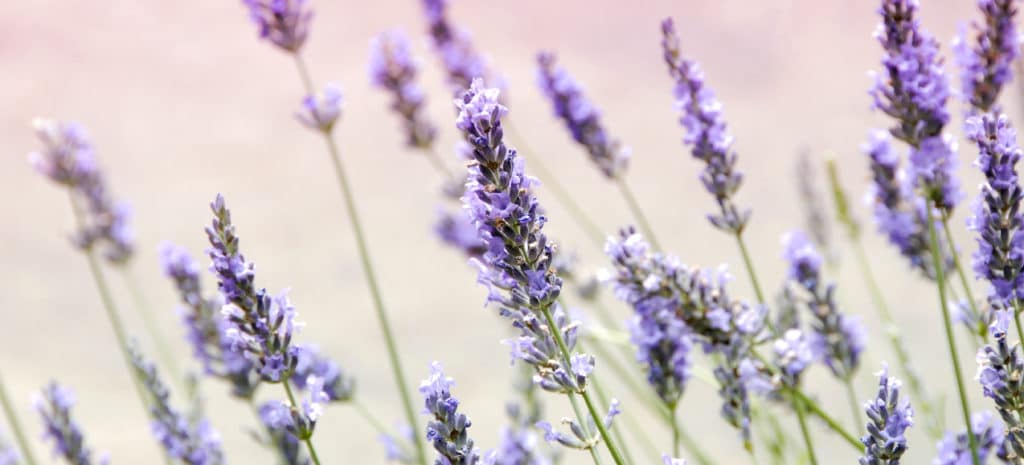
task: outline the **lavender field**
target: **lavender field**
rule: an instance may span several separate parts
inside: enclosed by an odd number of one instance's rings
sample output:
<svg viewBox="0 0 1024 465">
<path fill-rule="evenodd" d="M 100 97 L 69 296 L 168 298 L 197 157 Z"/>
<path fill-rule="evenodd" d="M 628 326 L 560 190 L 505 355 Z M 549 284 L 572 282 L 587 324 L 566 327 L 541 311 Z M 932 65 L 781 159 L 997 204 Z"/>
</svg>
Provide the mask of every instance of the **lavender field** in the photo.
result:
<svg viewBox="0 0 1024 465">
<path fill-rule="evenodd" d="M 0 267 L 3 341 L 0 355 L 0 465 L 57 463 L 538 465 L 559 464 L 1024 464 L 1024 359 L 1021 354 L 1024 250 L 1017 129 L 1024 124 L 1019 0 L 980 0 L 539 2 L 262 0 L 107 4 L 50 0 L 0 4 L 0 192 Z"/>
</svg>

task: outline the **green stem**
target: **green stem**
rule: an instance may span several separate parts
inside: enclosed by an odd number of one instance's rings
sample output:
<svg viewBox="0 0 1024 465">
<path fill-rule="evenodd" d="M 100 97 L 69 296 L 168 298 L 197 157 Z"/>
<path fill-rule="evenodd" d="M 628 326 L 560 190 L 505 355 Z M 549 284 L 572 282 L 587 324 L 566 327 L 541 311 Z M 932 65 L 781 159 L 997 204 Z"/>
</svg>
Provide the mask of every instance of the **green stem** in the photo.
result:
<svg viewBox="0 0 1024 465">
<path fill-rule="evenodd" d="M 378 284 L 375 271 L 369 256 L 369 251 L 352 192 L 342 161 L 339 150 L 330 132 L 325 131 L 323 134 L 343 197 L 359 253 L 361 266 L 376 310 L 376 315 L 384 337 L 393 374 L 401 399 L 407 422 L 413 429 L 417 431 L 417 418 L 411 397 L 406 387 L 408 386 L 391 326 Z M 313 93 L 313 84 L 301 55 L 295 54 L 295 61 L 307 92 Z M 413 434 L 418 462 L 422 465 L 428 465 L 423 440 L 419 434 Z"/>
<path fill-rule="evenodd" d="M 590 396 L 588 391 L 584 389 L 580 394 L 583 398 L 588 411 L 606 446 L 613 459 L 617 465 L 625 465 L 626 463 L 608 431 L 603 424 L 603 416 L 599 413 Z M 550 331 L 560 350 L 565 366 L 569 366 L 571 356 L 560 330 L 553 317 L 549 307 L 540 308 Z M 586 423 L 577 411 L 582 427 L 586 428 Z M 568 394 L 575 407 L 575 399 L 572 393 Z"/>
<path fill-rule="evenodd" d="M 615 437 L 617 443 L 621 445 L 622 452 L 628 463 L 636 463 L 629 450 L 628 445 L 621 432 L 621 428 L 613 428 L 611 432 Z M 589 385 L 593 387 L 594 391 L 597 396 L 599 401 L 604 405 L 610 405 L 610 399 L 606 396 L 604 391 L 601 386 L 597 381 L 596 377 L 591 377 L 588 381 Z"/>
<path fill-rule="evenodd" d="M 285 377 L 281 383 L 286 393 L 291 408 L 295 410 L 299 408 L 294 396 L 287 377 Z M 320 461 L 310 438 L 305 438 L 303 441 L 306 445 L 311 458 L 315 465 L 321 465 Z"/>
<path fill-rule="evenodd" d="M 616 177 L 615 182 L 633 215 L 647 239 L 653 246 L 656 251 L 663 250 L 657 239 L 653 228 L 649 222 L 640 205 L 624 177 Z"/>
<path fill-rule="evenodd" d="M 128 265 L 123 265 L 118 268 L 138 313 L 142 319 L 143 325 L 153 341 L 158 353 L 170 375 L 177 385 L 181 386 L 184 380 L 178 367 L 170 347 L 159 328 L 159 326 L 154 319 L 152 308 L 144 297 L 134 273 L 128 269 Z"/>
<path fill-rule="evenodd" d="M 377 431 L 378 434 L 391 435 L 386 427 L 371 413 L 369 409 L 355 398 L 349 400 L 349 402 L 359 415 Z"/>
<path fill-rule="evenodd" d="M 807 449 L 807 453 L 810 460 L 811 465 L 817 465 L 817 461 L 812 439 L 806 421 L 805 407 L 803 401 L 793 395 L 792 402 L 796 413 L 803 438 Z"/>
<path fill-rule="evenodd" d="M 959 253 L 954 241 L 948 218 L 943 218 L 942 222 L 945 233 L 950 249 L 950 251 L 961 285 L 964 289 L 968 302 L 973 314 L 979 315 L 977 304 L 975 300 L 965 272 L 962 266 L 959 257 Z M 985 340 L 987 333 L 987 325 L 982 324 L 977 330 L 982 340 Z"/>
<path fill-rule="evenodd" d="M 290 460 L 287 453 L 278 445 L 274 438 L 275 431 L 263 422 L 262 418 L 259 411 L 259 408 L 252 397 L 246 397 L 245 400 L 250 409 L 253 413 L 257 424 L 262 426 L 266 434 L 266 439 L 260 439 L 261 442 L 266 441 L 268 446 L 276 451 L 282 460 L 281 464 L 288 464 Z M 289 433 L 281 433 L 285 435 Z"/>
<path fill-rule="evenodd" d="M 18 416 L 8 396 L 2 376 L 0 376 L 0 405 L 4 409 L 4 414 L 7 419 L 14 436 L 16 442 L 26 465 L 35 465 L 36 463 L 33 452 L 27 439 Z"/>
<path fill-rule="evenodd" d="M 861 415 L 861 410 L 858 403 L 854 386 L 851 379 L 846 379 L 844 382 L 847 399 L 851 412 L 851 419 L 854 429 L 858 429 L 861 425 L 860 421 Z"/>
<path fill-rule="evenodd" d="M 514 140 L 518 153 L 528 159 L 532 171 L 538 174 L 543 186 L 549 188 L 554 195 L 557 201 L 567 209 L 569 214 L 581 229 L 585 232 L 588 237 L 599 249 L 603 249 L 606 236 L 602 229 L 588 216 L 585 210 L 575 201 L 573 197 L 559 182 L 559 177 L 554 175 L 553 171 L 547 168 L 540 156 L 535 156 L 525 143 L 525 139 L 519 136 L 510 120 L 503 123 L 507 134 Z"/>
<path fill-rule="evenodd" d="M 861 274 L 867 286 L 875 308 L 892 351 L 896 355 L 899 365 L 911 394 L 915 399 L 915 411 L 920 412 L 926 420 L 925 429 L 933 439 L 939 439 L 944 434 L 943 427 L 940 423 L 931 399 L 925 393 L 922 381 L 914 369 L 910 358 L 910 354 L 906 347 L 899 328 L 886 302 L 883 294 L 876 280 L 859 234 L 850 236 Z"/>
<path fill-rule="evenodd" d="M 736 232 L 735 237 L 751 282 L 758 299 L 759 303 L 764 304 L 766 301 L 748 250 L 741 232 Z"/>
<path fill-rule="evenodd" d="M 944 269 L 932 211 L 932 205 L 926 206 L 931 253 L 936 275 L 936 280 L 941 307 L 946 338 L 953 371 L 956 380 L 961 407 L 967 432 L 968 441 L 972 456 L 972 464 L 980 465 L 978 451 L 972 425 L 970 408 L 968 402 L 952 327 L 952 323 L 946 295 Z"/>
<path fill-rule="evenodd" d="M 677 413 L 677 405 L 671 405 L 669 408 L 671 412 L 672 420 L 672 443 L 673 457 L 680 458 L 680 442 L 679 425 Z"/>
<path fill-rule="evenodd" d="M 863 445 L 860 440 L 851 434 L 846 430 L 834 419 L 827 413 L 823 411 L 819 405 L 805 395 L 797 388 L 789 388 L 789 392 L 800 400 L 802 405 L 808 409 L 816 416 L 820 419 L 825 422 L 828 427 L 838 434 L 857 451 L 863 451 Z"/>
</svg>

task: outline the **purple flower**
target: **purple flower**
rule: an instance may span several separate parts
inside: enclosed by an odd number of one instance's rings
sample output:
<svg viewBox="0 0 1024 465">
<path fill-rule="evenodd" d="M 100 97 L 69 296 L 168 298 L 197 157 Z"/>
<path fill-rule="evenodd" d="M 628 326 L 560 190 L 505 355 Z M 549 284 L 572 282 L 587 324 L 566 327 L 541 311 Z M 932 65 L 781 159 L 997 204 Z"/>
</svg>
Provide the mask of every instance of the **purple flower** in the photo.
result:
<svg viewBox="0 0 1024 465">
<path fill-rule="evenodd" d="M 473 424 L 465 414 L 457 412 L 459 401 L 449 392 L 454 380 L 445 375 L 439 362 L 432 362 L 430 376 L 421 383 L 419 389 L 424 398 L 425 408 L 424 413 L 432 417 L 427 426 L 427 438 L 438 454 L 437 465 L 474 465 L 480 462 L 480 454 L 466 430 Z"/>
<path fill-rule="evenodd" d="M 538 450 L 538 438 L 531 430 L 503 427 L 500 432 L 498 446 L 485 454 L 483 461 L 484 465 L 551 465 L 551 461 Z"/>
<path fill-rule="evenodd" d="M 630 321 L 629 328 L 632 342 L 636 348 L 637 361 L 643 365 L 647 372 L 647 381 L 655 390 L 661 400 L 670 407 L 676 405 L 684 391 L 691 374 L 692 364 L 691 350 L 693 344 L 689 329 L 670 305 L 669 306 L 660 310 L 635 314 Z"/>
<path fill-rule="evenodd" d="M 753 445 L 751 435 L 751 412 L 750 407 L 749 386 L 761 386 L 761 372 L 747 356 L 749 348 L 740 335 L 734 335 L 732 341 L 724 347 L 723 353 L 724 357 L 723 363 L 715 367 L 713 373 L 719 385 L 718 394 L 722 400 L 721 415 L 728 423 L 739 430 L 744 446 L 748 451 L 752 451 Z"/>
<path fill-rule="evenodd" d="M 812 347 L 804 333 L 797 329 L 789 329 L 781 337 L 775 340 L 773 344 L 777 365 L 790 385 L 796 385 L 798 378 L 814 359 Z"/>
<path fill-rule="evenodd" d="M 1019 55 L 1021 38 L 1015 24 L 1018 2 L 1014 0 L 977 0 L 977 4 L 983 15 L 982 23 L 972 22 L 972 28 L 975 33 L 973 44 L 969 39 L 967 28 L 962 26 L 952 45 L 955 60 L 960 73 L 961 87 L 961 98 L 973 108 L 972 112 L 985 113 L 997 108 L 997 100 L 1002 87 L 1012 79 L 1012 63 Z"/>
<path fill-rule="evenodd" d="M 40 415 L 44 425 L 44 438 L 53 442 L 54 454 L 62 457 L 71 465 L 91 465 L 93 462 L 91 450 L 85 445 L 82 431 L 72 417 L 71 410 L 74 403 L 73 392 L 51 381 L 33 401 L 35 408 Z M 101 459 L 98 463 L 105 464 L 106 460 Z"/>
<path fill-rule="evenodd" d="M 308 37 L 313 13 L 308 4 L 308 0 L 242 0 L 242 2 L 249 10 L 251 20 L 258 26 L 260 38 L 267 40 L 283 50 L 293 53 L 298 53 Z"/>
<path fill-rule="evenodd" d="M 485 245 L 481 240 L 469 214 L 465 210 L 451 211 L 439 208 L 434 230 L 442 242 L 470 257 L 478 257 L 486 251 Z"/>
<path fill-rule="evenodd" d="M 957 146 L 950 135 L 946 134 L 921 140 L 918 146 L 912 148 L 910 153 L 908 174 L 920 194 L 944 214 L 948 215 L 963 197 L 956 174 L 957 162 L 956 152 Z"/>
<path fill-rule="evenodd" d="M 1002 426 L 997 423 L 991 412 L 976 412 L 972 417 L 972 426 L 977 446 L 980 463 L 985 464 L 989 454 L 1003 445 L 1005 434 Z M 972 463 L 971 452 L 966 432 L 957 434 L 948 431 L 941 441 L 937 445 L 937 453 L 932 465 L 964 465 Z"/>
<path fill-rule="evenodd" d="M 135 347 L 129 347 L 132 364 L 136 375 L 141 381 L 151 400 L 150 410 L 152 431 L 154 436 L 164 449 L 169 457 L 188 465 L 219 465 L 225 463 L 221 449 L 220 436 L 205 418 L 190 419 L 173 408 L 170 403 L 170 393 L 158 375 L 155 365 L 144 359 Z"/>
<path fill-rule="evenodd" d="M 1016 132 L 1006 115 L 997 116 L 987 115 L 972 117 L 967 120 L 967 137 L 978 145 L 979 154 L 976 164 L 985 176 L 985 181 L 981 186 L 981 194 L 976 203 L 973 216 L 968 221 L 969 228 L 978 234 L 977 242 L 979 247 L 973 256 L 973 267 L 977 277 L 988 281 L 991 285 L 991 298 L 1003 305 L 1010 305 L 1013 300 L 1019 298 L 1024 286 L 1024 234 L 1021 230 L 1022 218 L 1019 208 L 1023 194 L 1016 170 L 1016 166 L 1022 155 L 1016 140 Z"/>
<path fill-rule="evenodd" d="M 415 82 L 418 71 L 417 60 L 413 57 L 407 37 L 399 31 L 390 31 L 379 34 L 371 42 L 369 69 L 371 83 L 392 95 L 391 107 L 401 118 L 407 145 L 411 147 L 426 149 L 430 148 L 436 136 L 436 129 L 423 113 L 425 91 Z"/>
<path fill-rule="evenodd" d="M 288 401 L 269 401 L 260 406 L 259 413 L 262 421 L 273 432 L 293 436 L 300 440 L 306 440 L 312 436 L 317 422 L 322 415 L 326 404 L 331 400 L 324 388 L 323 381 L 315 376 L 310 374 L 304 383 L 306 395 L 302 400 L 300 405 L 293 406 Z M 279 448 L 283 448 L 288 444 L 279 444 Z"/>
<path fill-rule="evenodd" d="M 331 82 L 325 85 L 324 89 L 319 95 L 308 95 L 303 99 L 301 110 L 296 113 L 296 117 L 302 124 L 311 129 L 329 133 L 341 115 L 343 100 L 342 90 L 339 84 Z"/>
<path fill-rule="evenodd" d="M 902 455 L 907 449 L 906 430 L 913 425 L 913 411 L 907 399 L 900 399 L 901 382 L 893 377 L 888 376 L 888 368 L 885 364 L 879 373 L 879 389 L 876 397 L 864 405 L 868 420 L 866 427 L 868 433 L 860 439 L 865 446 L 865 455 L 858 460 L 861 465 L 898 465 Z"/>
<path fill-rule="evenodd" d="M 695 61 L 684 59 L 681 54 L 680 41 L 671 17 L 662 22 L 664 60 L 668 64 L 670 76 L 675 80 L 676 109 L 682 114 L 680 122 L 686 131 L 683 143 L 691 147 L 692 155 L 706 164 L 700 178 L 707 191 L 713 195 L 720 209 L 720 214 L 712 214 L 707 217 L 713 225 L 721 229 L 739 234 L 750 219 L 750 210 L 740 210 L 732 201 L 742 182 L 742 174 L 734 170 L 738 155 L 731 149 L 733 138 L 728 133 L 721 111 L 722 105 L 715 97 L 714 92 L 704 84 L 704 72 Z"/>
<path fill-rule="evenodd" d="M 347 373 L 333 360 L 321 354 L 315 346 L 307 345 L 296 345 L 295 365 L 291 379 L 293 384 L 297 389 L 306 390 L 311 392 L 321 390 L 326 393 L 330 401 L 346 401 L 351 399 L 354 393 L 355 385 L 355 380 Z M 310 386 L 306 383 L 311 379 L 316 379 L 320 386 Z"/>
<path fill-rule="evenodd" d="M 408 425 L 401 425 L 397 428 L 398 433 L 395 435 L 383 433 L 378 436 L 378 440 L 384 447 L 386 460 L 406 464 L 411 464 L 416 463 L 415 458 L 409 450 L 409 444 L 414 438 L 414 430 Z"/>
<path fill-rule="evenodd" d="M 553 105 L 555 115 L 563 121 L 570 132 L 574 140 L 586 148 L 592 160 L 608 178 L 615 178 L 625 171 L 630 155 L 630 150 L 608 135 L 600 120 L 600 113 L 586 98 L 581 87 L 568 73 L 565 69 L 556 65 L 556 59 L 554 53 L 538 53 L 538 70 L 537 75 L 538 85 Z"/>
<path fill-rule="evenodd" d="M 784 257 L 789 265 L 789 278 L 800 285 L 804 295 L 804 304 L 814 318 L 808 340 L 815 353 L 820 354 L 835 376 L 845 380 L 853 376 L 859 364 L 859 357 L 865 346 L 866 331 L 858 320 L 840 312 L 834 297 L 835 289 L 834 284 L 824 282 L 821 275 L 822 258 L 807 237 L 801 231 L 794 231 L 784 237 Z"/>
<path fill-rule="evenodd" d="M 483 79 L 487 84 L 502 87 L 502 80 L 494 75 L 487 60 L 474 48 L 470 34 L 451 23 L 447 15 L 448 0 L 422 0 L 429 32 L 435 51 L 439 56 L 444 66 L 447 76 L 447 82 L 453 94 L 458 95 L 471 86 L 473 79 Z"/>
<path fill-rule="evenodd" d="M 1021 355 L 1019 344 L 1010 345 L 1007 339 L 1007 334 L 1013 315 L 1013 309 L 996 311 L 991 329 L 994 341 L 981 349 L 977 354 L 978 370 L 976 379 L 982 387 L 984 395 L 993 400 L 997 412 L 1005 424 L 1007 433 L 1004 446 L 1017 457 L 1024 456 L 1024 418 L 1021 414 L 1020 406 L 1024 404 L 1024 388 L 1021 381 L 1024 373 L 1024 359 Z"/>
<path fill-rule="evenodd" d="M 131 258 L 134 250 L 134 234 L 130 225 L 131 209 L 127 203 L 114 201 L 108 192 L 106 182 L 96 164 L 94 150 L 85 129 L 76 123 L 64 123 L 38 118 L 32 121 L 36 134 L 43 146 L 41 151 L 32 152 L 29 156 L 30 161 L 38 172 L 55 182 L 68 188 L 72 195 L 73 206 L 79 221 L 79 227 L 71 240 L 81 250 L 91 250 L 98 244 L 107 260 L 114 265 L 124 264 Z"/>
</svg>

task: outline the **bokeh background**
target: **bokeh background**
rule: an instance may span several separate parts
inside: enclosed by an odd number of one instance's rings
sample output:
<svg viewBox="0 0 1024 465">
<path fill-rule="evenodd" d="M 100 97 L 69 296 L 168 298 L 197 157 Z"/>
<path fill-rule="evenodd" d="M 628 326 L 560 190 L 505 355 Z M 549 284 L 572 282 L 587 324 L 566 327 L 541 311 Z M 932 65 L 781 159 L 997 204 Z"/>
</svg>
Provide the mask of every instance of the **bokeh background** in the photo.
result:
<svg viewBox="0 0 1024 465">
<path fill-rule="evenodd" d="M 300 340 L 315 343 L 358 376 L 360 399 L 391 424 L 402 416 L 343 206 L 321 139 L 293 120 L 302 89 L 290 58 L 260 40 L 239 2 L 103 2 L 40 0 L 0 3 L 0 207 L 0 333 L 0 368 L 34 437 L 41 429 L 28 400 L 47 380 L 58 379 L 78 392 L 76 412 L 94 450 L 110 452 L 114 463 L 156 463 L 159 453 L 132 390 L 84 260 L 67 242 L 73 223 L 64 193 L 32 172 L 25 155 L 38 146 L 29 124 L 35 115 L 74 120 L 88 125 L 115 195 L 133 203 L 139 252 L 132 268 L 168 340 L 183 341 L 175 293 L 159 271 L 156 249 L 163 240 L 186 245 L 197 255 L 204 251 L 209 202 L 218 191 L 228 197 L 247 256 L 256 262 L 260 284 L 274 290 L 287 287 L 307 325 Z M 634 150 L 628 177 L 667 249 L 691 265 L 731 264 L 736 296 L 753 296 L 732 239 L 708 226 L 703 214 L 714 206 L 696 179 L 700 165 L 683 149 L 659 44 L 658 20 L 675 16 L 686 54 L 701 61 L 724 106 L 746 179 L 738 201 L 755 209 L 748 237 L 763 283 L 774 290 L 783 279 L 779 236 L 804 224 L 793 176 L 796 154 L 804 148 L 818 160 L 835 156 L 843 180 L 858 201 L 867 186 L 867 165 L 858 148 L 870 129 L 886 122 L 869 108 L 867 70 L 875 69 L 881 52 L 872 37 L 877 2 L 800 0 L 757 2 L 743 0 L 614 2 L 613 1 L 456 1 L 451 8 L 454 20 L 468 29 L 510 84 L 511 116 L 526 144 L 548 163 L 609 234 L 631 221 L 623 202 L 572 141 L 534 85 L 534 55 L 539 49 L 553 49 L 603 112 L 606 126 Z M 507 324 L 481 306 L 485 293 L 462 257 L 440 245 L 432 235 L 441 182 L 420 154 L 406 150 L 387 96 L 369 86 L 366 67 L 370 37 L 384 29 L 399 28 L 412 35 L 422 62 L 422 82 L 430 94 L 428 112 L 442 129 L 438 147 L 454 168 L 452 112 L 439 64 L 428 45 L 418 1 L 314 2 L 316 16 L 305 54 L 317 83 L 338 80 L 346 89 L 345 115 L 336 133 L 353 182 L 408 374 L 416 382 L 427 374 L 429 361 L 439 360 L 458 382 L 456 393 L 475 422 L 471 431 L 482 448 L 495 445 L 513 375 L 506 350 Z M 936 296 L 872 230 L 863 204 L 856 202 L 873 264 L 929 389 L 945 394 L 948 424 L 958 423 Z M 374 432 L 349 407 L 332 407 L 318 426 L 316 441 L 324 463 L 383 463 Z M 721 463 L 748 463 L 734 431 L 719 418 L 715 388 L 694 380 L 681 407 L 682 422 Z M 214 381 L 202 389 L 231 463 L 271 464 L 271 455 L 250 442 L 251 414 Z M 871 349 L 855 382 L 861 400 L 874 395 L 873 373 L 888 354 L 861 280 L 837 231 L 841 267 L 833 272 L 845 310 L 863 315 L 871 328 Z M 607 266 L 604 258 L 543 187 L 551 235 L 579 256 L 585 271 Z M 945 53 L 958 24 L 977 16 L 971 1 L 930 0 L 921 7 L 923 24 L 943 41 Z M 839 419 L 851 424 L 841 389 L 819 366 L 805 383 Z M 668 432 L 645 414 L 598 360 L 598 371 L 643 426 L 641 433 L 668 450 Z M 110 273 L 118 304 L 144 348 L 153 353 L 120 275 Z M 815 423 L 819 453 L 828 463 L 855 463 L 855 454 Z M 935 447 L 916 427 L 906 463 L 930 464 Z M 970 167 L 975 151 L 961 144 L 963 185 L 972 198 L 980 176 Z M 570 413 L 562 397 L 547 396 L 548 416 L 553 421 Z M 975 248 L 963 225 L 964 207 L 955 219 L 965 255 Z M 1017 87 L 1004 92 L 1005 107 L 1018 118 Z M 973 347 L 960 340 L 966 372 L 973 376 Z M 182 341 L 175 347 L 180 367 L 195 368 Z M 974 409 L 991 407 L 971 380 Z M 586 454 L 569 454 L 565 463 L 587 463 Z M 783 408 L 775 411 L 786 425 L 796 425 Z M 46 448 L 36 441 L 36 455 L 51 461 Z M 613 301 L 614 311 L 624 320 L 628 310 Z M 949 128 L 960 137 L 962 127 L 956 118 Z"/>
</svg>

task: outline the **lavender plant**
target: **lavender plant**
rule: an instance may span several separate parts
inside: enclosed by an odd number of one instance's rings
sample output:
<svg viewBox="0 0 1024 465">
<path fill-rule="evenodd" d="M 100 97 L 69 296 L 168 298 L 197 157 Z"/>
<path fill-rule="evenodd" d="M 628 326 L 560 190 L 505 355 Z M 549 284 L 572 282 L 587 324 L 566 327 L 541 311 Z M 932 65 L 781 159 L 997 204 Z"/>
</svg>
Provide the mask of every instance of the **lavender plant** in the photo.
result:
<svg viewBox="0 0 1024 465">
<path fill-rule="evenodd" d="M 1001 447 L 1009 463 L 1018 463 L 1024 456 L 1024 379 L 1024 360 L 1021 356 L 1019 342 L 1011 345 L 1006 338 L 1012 316 L 1009 310 L 997 311 L 990 333 L 994 339 L 994 343 L 987 345 L 979 351 L 977 356 L 979 367 L 976 379 L 982 387 L 984 395 L 992 400 L 1006 428 L 1005 439 Z"/>
<path fill-rule="evenodd" d="M 1003 443 L 1004 432 L 1001 426 L 994 419 L 990 412 L 978 412 L 972 416 L 970 431 L 974 431 L 974 438 L 969 438 L 967 433 L 961 433 L 955 434 L 950 432 L 938 443 L 936 456 L 932 463 L 936 465 L 957 465 L 970 463 L 973 455 L 970 443 L 976 444 L 978 461 L 985 463 L 991 453 L 998 452 Z"/>
<path fill-rule="evenodd" d="M 971 23 L 975 40 L 969 40 L 967 28 L 962 26 L 952 45 L 955 61 L 959 70 L 961 84 L 960 97 L 969 105 L 970 111 L 983 113 L 999 110 L 997 102 L 1000 91 L 1012 78 L 1011 64 L 1019 57 L 1021 38 L 1015 23 L 1015 17 L 1019 6 L 1017 0 L 977 0 L 976 4 L 981 11 L 983 21 Z"/>
<path fill-rule="evenodd" d="M 869 421 L 866 426 L 867 434 L 861 439 L 865 447 L 864 454 L 859 460 L 860 465 L 898 465 L 907 448 L 906 432 L 913 424 L 913 411 L 908 400 L 899 398 L 902 385 L 898 379 L 888 376 L 888 367 L 884 365 L 878 374 L 879 384 L 877 396 L 871 401 L 863 405 Z"/>
<path fill-rule="evenodd" d="M 475 465 L 481 462 L 481 455 L 467 431 L 472 424 L 471 420 L 465 414 L 458 412 L 459 401 L 451 394 L 450 389 L 455 381 L 445 375 L 439 362 L 432 362 L 430 376 L 420 384 L 419 390 L 424 399 L 425 408 L 424 413 L 432 417 L 427 425 L 426 436 L 438 455 L 434 465 Z"/>
<path fill-rule="evenodd" d="M 381 33 L 372 40 L 370 48 L 369 73 L 371 83 L 390 94 L 392 99 L 390 107 L 401 119 L 407 147 L 425 150 L 432 154 L 431 149 L 436 138 L 437 131 L 433 124 L 422 114 L 425 101 L 425 93 L 415 80 L 419 71 L 417 61 L 412 53 L 408 38 L 398 30 Z M 435 157 L 431 157 L 432 161 L 441 161 Z M 447 168 L 442 168 L 447 176 Z"/>
<path fill-rule="evenodd" d="M 54 455 L 59 456 L 70 465 L 89 465 L 96 463 L 103 465 L 109 462 L 106 457 L 102 456 L 94 462 L 92 451 L 86 446 L 82 431 L 72 416 L 71 409 L 74 403 L 74 395 L 70 390 L 59 385 L 55 382 L 51 382 L 35 397 L 33 403 L 42 420 L 44 427 L 44 438 L 52 442 Z"/>
</svg>

